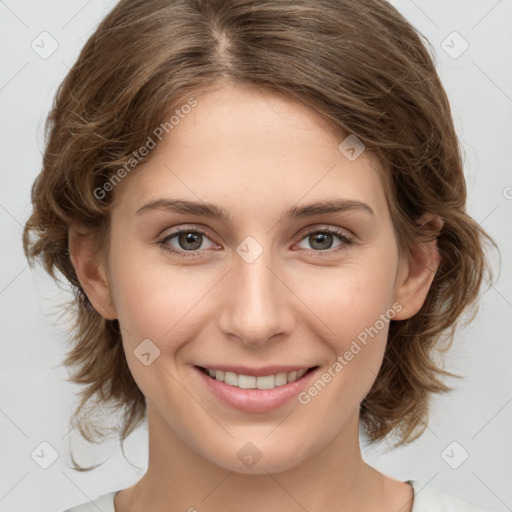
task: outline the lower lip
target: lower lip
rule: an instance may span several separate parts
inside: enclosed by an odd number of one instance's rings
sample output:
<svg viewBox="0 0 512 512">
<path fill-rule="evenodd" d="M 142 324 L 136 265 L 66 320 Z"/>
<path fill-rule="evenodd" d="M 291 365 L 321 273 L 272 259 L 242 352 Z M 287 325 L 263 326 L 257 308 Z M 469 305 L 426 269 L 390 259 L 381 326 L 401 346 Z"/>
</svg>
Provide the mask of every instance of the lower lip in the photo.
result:
<svg viewBox="0 0 512 512">
<path fill-rule="evenodd" d="M 244 389 L 229 385 L 208 376 L 204 371 L 197 367 L 193 367 L 211 392 L 216 397 L 226 404 L 241 411 L 252 413 L 261 413 L 274 410 L 282 406 L 298 395 L 306 386 L 313 375 L 317 372 L 318 368 L 308 371 L 300 378 L 293 382 L 270 389 Z"/>
</svg>

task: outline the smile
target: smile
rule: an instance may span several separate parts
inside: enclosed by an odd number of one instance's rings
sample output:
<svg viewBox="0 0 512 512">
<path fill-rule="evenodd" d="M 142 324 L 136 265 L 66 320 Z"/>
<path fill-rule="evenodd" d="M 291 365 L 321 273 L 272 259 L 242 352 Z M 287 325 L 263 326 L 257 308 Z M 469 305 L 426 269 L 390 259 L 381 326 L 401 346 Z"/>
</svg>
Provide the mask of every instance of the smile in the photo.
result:
<svg viewBox="0 0 512 512">
<path fill-rule="evenodd" d="M 193 365 L 194 374 L 198 376 L 204 390 L 211 396 L 225 405 L 245 413 L 266 413 L 279 408 L 292 401 L 308 384 L 320 370 L 320 366 L 293 365 L 280 365 L 261 367 L 217 365 L 213 368 L 204 362 L 204 365 Z"/>
<path fill-rule="evenodd" d="M 225 371 L 206 368 L 201 368 L 201 370 L 213 379 L 224 383 L 230 386 L 237 387 L 243 389 L 272 389 L 276 387 L 282 386 L 300 379 L 308 370 L 308 368 L 304 368 L 297 371 L 285 372 L 280 372 L 273 374 L 259 376 L 239 374 L 229 371 Z"/>
</svg>

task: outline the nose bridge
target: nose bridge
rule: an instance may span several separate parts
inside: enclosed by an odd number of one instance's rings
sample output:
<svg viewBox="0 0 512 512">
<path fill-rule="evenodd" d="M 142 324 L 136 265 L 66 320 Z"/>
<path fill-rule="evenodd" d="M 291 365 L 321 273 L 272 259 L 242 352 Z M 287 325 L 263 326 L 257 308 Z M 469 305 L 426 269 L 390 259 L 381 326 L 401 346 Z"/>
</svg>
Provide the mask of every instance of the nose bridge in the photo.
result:
<svg viewBox="0 0 512 512">
<path fill-rule="evenodd" d="M 268 339 L 278 334 L 284 334 L 290 332 L 294 317 L 288 297 L 289 292 L 286 287 L 276 275 L 276 271 L 273 267 L 274 258 L 271 249 L 263 249 L 255 240 L 249 237 L 237 247 L 237 253 L 234 258 L 234 268 L 228 283 L 228 291 L 219 320 L 221 330 L 227 335 L 235 336 L 248 345 L 257 345 L 265 343 Z"/>
</svg>

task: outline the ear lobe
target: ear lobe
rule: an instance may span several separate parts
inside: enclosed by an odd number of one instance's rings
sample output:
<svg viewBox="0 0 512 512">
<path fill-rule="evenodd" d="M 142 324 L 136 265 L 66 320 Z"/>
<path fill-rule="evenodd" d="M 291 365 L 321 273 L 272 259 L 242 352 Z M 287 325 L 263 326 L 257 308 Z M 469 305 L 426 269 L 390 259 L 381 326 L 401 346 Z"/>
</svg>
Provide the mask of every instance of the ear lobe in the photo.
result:
<svg viewBox="0 0 512 512">
<path fill-rule="evenodd" d="M 104 265 L 99 259 L 95 246 L 95 240 L 93 234 L 88 230 L 84 228 L 76 226 L 70 226 L 68 233 L 68 244 L 71 261 L 74 267 L 79 281 L 83 289 L 94 308 L 102 317 L 112 320 L 118 318 L 113 303 Z"/>
<path fill-rule="evenodd" d="M 424 235 L 431 234 L 428 239 L 419 241 L 412 250 L 409 260 L 403 263 L 397 279 L 395 291 L 395 301 L 402 305 L 402 310 L 394 316 L 394 320 L 404 320 L 412 317 L 420 310 L 424 303 L 440 262 L 440 257 L 437 246 L 437 238 L 443 226 L 443 221 L 438 215 L 430 214 L 424 214 L 418 222 L 419 229 Z"/>
</svg>

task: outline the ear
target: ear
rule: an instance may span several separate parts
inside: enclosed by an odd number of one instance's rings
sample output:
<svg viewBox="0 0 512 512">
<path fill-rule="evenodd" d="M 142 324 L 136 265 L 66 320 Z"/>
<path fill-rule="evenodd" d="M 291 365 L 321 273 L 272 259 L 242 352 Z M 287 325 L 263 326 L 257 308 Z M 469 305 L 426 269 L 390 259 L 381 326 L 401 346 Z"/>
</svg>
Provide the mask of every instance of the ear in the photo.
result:
<svg viewBox="0 0 512 512">
<path fill-rule="evenodd" d="M 409 260 L 401 262 L 396 282 L 395 293 L 395 301 L 402 305 L 401 311 L 395 315 L 394 320 L 404 320 L 413 316 L 420 310 L 424 303 L 440 262 L 440 257 L 437 246 L 437 238 L 443 225 L 443 221 L 437 214 L 424 214 L 418 222 L 420 232 L 432 234 L 427 241 L 420 241 L 413 247 Z"/>
<path fill-rule="evenodd" d="M 112 320 L 118 318 L 112 300 L 111 293 L 104 264 L 101 262 L 96 249 L 95 239 L 91 231 L 81 226 L 74 225 L 69 227 L 68 236 L 68 246 L 71 260 L 79 281 L 83 289 L 94 308 L 104 318 Z"/>
</svg>

